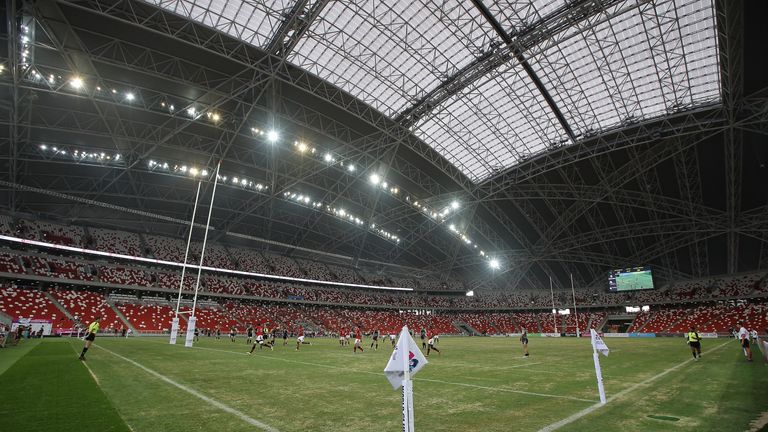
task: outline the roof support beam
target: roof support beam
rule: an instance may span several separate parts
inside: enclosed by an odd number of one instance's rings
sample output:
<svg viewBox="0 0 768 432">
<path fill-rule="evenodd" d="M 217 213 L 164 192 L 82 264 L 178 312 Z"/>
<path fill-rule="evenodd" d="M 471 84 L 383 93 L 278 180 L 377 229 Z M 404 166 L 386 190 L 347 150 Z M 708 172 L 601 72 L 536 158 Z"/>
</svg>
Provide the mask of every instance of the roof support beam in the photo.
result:
<svg viewBox="0 0 768 432">
<path fill-rule="evenodd" d="M 742 2 L 732 2 L 725 0 L 719 0 L 716 4 L 716 13 L 721 59 L 721 68 L 723 91 L 723 97 L 728 125 L 728 129 L 724 135 L 725 140 L 724 153 L 726 188 L 726 209 L 728 216 L 729 231 L 727 237 L 727 273 L 732 274 L 738 272 L 739 235 L 736 224 L 741 208 L 742 156 L 743 131 L 736 127 L 740 112 L 740 104 L 743 98 L 743 10 L 744 6 Z"/>
<path fill-rule="evenodd" d="M 320 14 L 330 0 L 317 0 L 309 6 L 310 0 L 298 0 L 267 45 L 266 49 L 268 53 L 278 56 L 286 59 L 309 28 L 314 20 L 318 18 Z"/>
<path fill-rule="evenodd" d="M 501 38 L 510 49 L 513 56 L 517 60 L 546 101 L 549 107 L 555 116 L 568 137 L 574 143 L 577 138 L 562 112 L 556 104 L 541 80 L 531 66 L 524 53 L 525 49 L 518 45 L 517 41 L 510 36 L 503 28 L 487 7 L 483 4 L 482 0 L 472 0 L 472 2 Z M 588 4 L 593 2 L 584 2 Z"/>
</svg>

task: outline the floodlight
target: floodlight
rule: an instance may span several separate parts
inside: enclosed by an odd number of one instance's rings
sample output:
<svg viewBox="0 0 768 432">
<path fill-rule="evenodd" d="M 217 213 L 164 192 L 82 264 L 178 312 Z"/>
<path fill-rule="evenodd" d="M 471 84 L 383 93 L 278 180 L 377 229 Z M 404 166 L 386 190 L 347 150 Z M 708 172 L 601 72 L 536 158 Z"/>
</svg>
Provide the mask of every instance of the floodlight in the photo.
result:
<svg viewBox="0 0 768 432">
<path fill-rule="evenodd" d="M 189 171 L 192 176 L 197 176 L 199 172 L 198 173 L 198 169 L 193 167 Z"/>
<path fill-rule="evenodd" d="M 305 143 L 304 144 L 303 142 L 298 144 L 298 148 L 299 152 L 303 153 L 307 151 L 307 147 Z"/>
<path fill-rule="evenodd" d="M 333 160 L 333 158 L 331 154 L 330 153 L 326 153 L 324 156 L 324 160 L 327 162 L 332 162 Z"/>
<path fill-rule="evenodd" d="M 126 100 L 131 101 L 133 101 L 135 99 L 135 95 L 133 93 L 129 92 L 125 95 Z"/>
<path fill-rule="evenodd" d="M 220 115 L 217 113 L 213 113 L 212 116 L 212 118 L 214 122 L 218 122 L 220 119 Z"/>
<path fill-rule="evenodd" d="M 278 132 L 274 130 L 270 130 L 267 134 L 267 138 L 269 141 L 274 143 L 275 142 L 279 139 L 279 134 Z"/>
<path fill-rule="evenodd" d="M 467 290 L 466 295 L 467 297 L 471 297 L 474 296 L 474 291 L 472 290 L 468 291 Z"/>
<path fill-rule="evenodd" d="M 381 181 L 381 179 L 379 175 L 374 173 L 370 176 L 370 180 L 374 185 L 378 185 Z"/>
<path fill-rule="evenodd" d="M 75 77 L 70 81 L 70 85 L 75 89 L 79 89 L 82 88 L 83 84 L 83 80 L 79 77 Z"/>
<path fill-rule="evenodd" d="M 196 109 L 193 107 L 189 107 L 187 110 L 188 115 L 192 116 L 193 118 L 196 114 Z"/>
<path fill-rule="evenodd" d="M 456 210 L 457 209 L 459 208 L 459 203 L 457 201 L 453 201 L 451 204 L 452 209 Z"/>
<path fill-rule="evenodd" d="M 40 149 L 45 150 L 47 150 L 47 146 L 45 144 L 41 144 L 40 147 Z"/>
<path fill-rule="evenodd" d="M 348 168 L 347 168 L 349 172 L 354 172 L 356 169 L 355 165 L 349 165 Z"/>
<path fill-rule="evenodd" d="M 491 259 L 489 263 L 490 267 L 493 269 L 499 269 L 500 267 L 500 262 L 496 259 Z"/>
</svg>

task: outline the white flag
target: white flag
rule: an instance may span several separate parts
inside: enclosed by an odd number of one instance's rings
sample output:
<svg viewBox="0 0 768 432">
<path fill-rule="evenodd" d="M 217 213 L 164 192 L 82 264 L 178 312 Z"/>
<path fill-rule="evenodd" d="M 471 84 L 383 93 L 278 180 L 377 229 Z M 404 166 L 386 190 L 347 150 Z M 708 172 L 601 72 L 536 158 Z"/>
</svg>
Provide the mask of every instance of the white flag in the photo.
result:
<svg viewBox="0 0 768 432">
<path fill-rule="evenodd" d="M 605 343 L 602 339 L 597 333 L 594 329 L 590 329 L 591 333 L 591 342 L 594 349 L 599 352 L 606 356 L 610 355 L 609 354 L 609 349 Z"/>
<path fill-rule="evenodd" d="M 404 326 L 400 333 L 398 342 L 384 371 L 387 378 L 394 389 L 398 389 L 402 384 L 406 364 L 407 363 L 410 374 L 413 375 L 423 368 L 428 362 L 409 333 L 407 326 Z M 404 360 L 403 355 L 407 355 L 407 362 Z"/>
</svg>

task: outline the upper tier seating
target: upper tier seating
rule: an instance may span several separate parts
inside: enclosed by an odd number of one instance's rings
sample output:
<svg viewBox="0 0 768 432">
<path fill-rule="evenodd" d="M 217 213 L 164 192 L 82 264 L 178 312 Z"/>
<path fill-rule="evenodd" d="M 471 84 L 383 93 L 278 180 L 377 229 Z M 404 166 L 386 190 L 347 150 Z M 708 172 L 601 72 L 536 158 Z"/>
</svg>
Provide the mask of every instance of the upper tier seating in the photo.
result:
<svg viewBox="0 0 768 432">
<path fill-rule="evenodd" d="M 89 228 L 91 242 L 88 246 L 97 250 L 126 255 L 133 256 L 142 256 L 140 239 L 138 235 L 133 233 L 97 228 Z"/>
</svg>

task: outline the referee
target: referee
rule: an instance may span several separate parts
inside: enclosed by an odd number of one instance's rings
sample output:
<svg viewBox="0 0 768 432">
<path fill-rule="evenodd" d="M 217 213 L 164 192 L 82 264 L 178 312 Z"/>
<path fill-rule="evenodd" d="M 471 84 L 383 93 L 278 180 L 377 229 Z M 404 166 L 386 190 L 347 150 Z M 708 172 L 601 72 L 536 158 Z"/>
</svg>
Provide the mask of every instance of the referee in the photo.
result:
<svg viewBox="0 0 768 432">
<path fill-rule="evenodd" d="M 687 342 L 691 350 L 694 359 L 697 361 L 701 358 L 701 342 L 700 344 L 701 339 L 699 335 L 695 330 L 694 327 L 690 327 L 687 336 Z"/>
<path fill-rule="evenodd" d="M 95 339 L 97 333 L 100 327 L 100 322 L 101 316 L 97 316 L 94 321 L 89 324 L 87 332 L 85 338 L 85 344 L 83 349 L 79 357 L 79 360 L 84 361 L 86 360 L 85 355 L 92 343 Z"/>
</svg>

